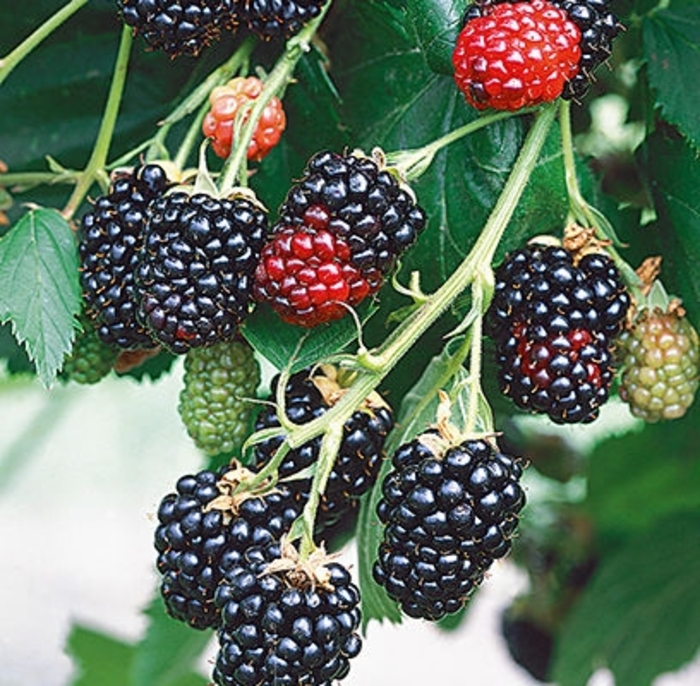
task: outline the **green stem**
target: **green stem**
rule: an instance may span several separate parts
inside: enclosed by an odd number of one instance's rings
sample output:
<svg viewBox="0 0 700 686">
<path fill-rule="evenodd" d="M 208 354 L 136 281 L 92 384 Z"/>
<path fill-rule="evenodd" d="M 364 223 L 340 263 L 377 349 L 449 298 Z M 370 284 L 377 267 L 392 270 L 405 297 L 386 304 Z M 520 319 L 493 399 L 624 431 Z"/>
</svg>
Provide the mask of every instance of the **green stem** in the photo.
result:
<svg viewBox="0 0 700 686">
<path fill-rule="evenodd" d="M 202 122 L 209 108 L 209 104 L 205 102 L 202 106 L 190 125 L 179 147 L 173 162 L 178 169 L 184 169 L 188 159 L 194 147 L 198 140 L 201 133 Z"/>
<path fill-rule="evenodd" d="M 470 363 L 469 386 L 470 390 L 466 424 L 466 434 L 472 434 L 475 430 L 478 417 L 479 401 L 482 393 L 481 386 L 482 340 L 484 308 L 484 295 L 479 278 L 472 283 L 473 306 L 477 311 L 477 315 L 472 325 L 470 333 L 471 337 Z"/>
<path fill-rule="evenodd" d="M 23 191 L 42 184 L 75 183 L 83 172 L 72 170 L 66 170 L 62 172 L 12 172 L 0 174 L 0 186 L 11 188 L 16 187 Z"/>
<path fill-rule="evenodd" d="M 17 65 L 26 57 L 47 37 L 89 1 L 87 0 L 71 0 L 48 19 L 14 49 L 3 58 L 0 58 L 0 83 L 1 85 Z"/>
<path fill-rule="evenodd" d="M 232 149 L 232 153 L 223 167 L 219 189 L 222 196 L 228 195 L 237 183 L 244 186 L 247 182 L 247 151 L 260 117 L 265 108 L 273 97 L 281 97 L 292 78 L 294 70 L 302 56 L 309 51 L 311 41 L 323 20 L 333 0 L 328 0 L 321 12 L 294 37 L 287 42 L 285 50 L 266 79 L 263 89 L 248 111 L 248 116 Z"/>
<path fill-rule="evenodd" d="M 124 25 L 122 32 L 111 84 L 99 132 L 90 158 L 67 204 L 61 213 L 67 220 L 72 217 L 92 185 L 104 170 L 115 126 L 125 84 L 132 41 L 132 29 Z"/>
<path fill-rule="evenodd" d="M 402 177 L 407 181 L 415 180 L 421 176 L 430 165 L 436 153 L 445 147 L 458 140 L 496 122 L 525 114 L 531 113 L 533 109 L 524 109 L 517 112 L 497 112 L 482 116 L 464 125 L 433 141 L 422 148 L 386 154 L 386 165 L 397 169 Z"/>
</svg>

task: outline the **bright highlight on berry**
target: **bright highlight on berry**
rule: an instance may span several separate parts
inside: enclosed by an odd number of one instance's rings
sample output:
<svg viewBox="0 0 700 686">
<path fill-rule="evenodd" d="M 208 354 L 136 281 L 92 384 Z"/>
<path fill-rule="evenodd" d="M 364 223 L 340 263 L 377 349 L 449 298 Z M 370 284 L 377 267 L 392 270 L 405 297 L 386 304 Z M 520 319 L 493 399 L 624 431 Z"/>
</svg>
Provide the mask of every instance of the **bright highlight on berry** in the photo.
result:
<svg viewBox="0 0 700 686">
<path fill-rule="evenodd" d="M 239 77 L 229 81 L 226 85 L 215 88 L 209 96 L 211 108 L 205 116 L 202 125 L 203 134 L 212 139 L 212 148 L 217 156 L 225 159 L 230 155 L 236 127 L 242 128 L 249 116 L 248 111 L 239 116 L 243 107 L 249 107 L 260 95 L 264 87 L 263 81 L 255 77 Z M 282 103 L 279 98 L 273 96 L 264 109 L 259 118 L 247 152 L 247 159 L 253 161 L 261 161 L 279 141 L 286 125 L 286 119 Z"/>
</svg>

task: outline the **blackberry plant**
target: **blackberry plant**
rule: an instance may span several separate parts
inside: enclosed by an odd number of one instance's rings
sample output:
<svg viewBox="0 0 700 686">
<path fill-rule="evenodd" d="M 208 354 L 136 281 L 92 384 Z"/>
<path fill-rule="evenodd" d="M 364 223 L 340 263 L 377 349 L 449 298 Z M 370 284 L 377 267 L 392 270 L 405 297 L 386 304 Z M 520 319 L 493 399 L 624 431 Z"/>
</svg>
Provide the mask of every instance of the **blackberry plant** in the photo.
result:
<svg viewBox="0 0 700 686">
<path fill-rule="evenodd" d="M 103 534 L 79 549 L 94 556 L 106 540 L 121 560 L 119 580 L 138 567 L 155 566 L 157 583 L 143 639 L 131 646 L 75 627 L 67 641 L 20 665 L 22 683 L 37 681 L 27 670 L 55 649 L 81 662 L 81 683 L 197 683 L 203 677 L 217 684 L 324 684 L 353 680 L 351 665 L 374 658 L 360 645 L 382 640 L 378 623 L 420 619 L 462 632 L 472 631 L 471 599 L 513 564 L 527 571 L 527 585 L 500 625 L 514 661 L 561 686 L 588 682 L 593 665 L 606 665 L 620 684 L 646 684 L 698 655 L 700 596 L 690 581 L 698 576 L 697 362 L 699 129 L 692 82 L 700 67 L 700 9 L 685 0 L 454 0 L 119 0 L 110 3 L 38 2 L 2 18 L 0 68 L 0 409 L 4 409 L 0 469 L 3 496 L 26 484 L 31 497 L 7 498 L 6 539 L 24 522 L 15 561 L 32 560 L 38 540 L 85 540 L 85 531 L 67 531 L 61 507 L 87 513 Z M 14 617 L 65 617 L 73 594 L 31 590 Z M 51 465 L 19 470 L 62 419 L 80 422 L 80 436 L 68 446 L 64 430 L 51 434 Z M 9 630 L 0 673 L 15 674 L 17 656 L 38 653 Z M 420 679 L 408 648 L 392 665 L 392 680 L 409 686 Z M 455 665 L 420 651 L 436 681 L 454 681 Z M 544 543 L 535 534 L 562 514 L 577 526 Z M 128 477 L 128 495 L 147 499 L 123 514 L 115 491 L 120 475 Z M 50 393 L 26 380 L 34 371 L 45 388 L 64 378 L 101 385 L 93 392 L 72 383 Z M 92 566 L 70 554 L 66 579 L 85 579 Z M 48 563 L 12 584 L 52 578 Z M 114 581 L 99 574 L 101 597 L 112 597 Z M 63 477 L 81 473 L 81 489 L 64 487 Z M 161 423 L 162 401 L 174 419 L 172 432 Z M 583 539 L 591 544 L 582 558 L 571 547 Z M 122 532 L 136 517 L 148 527 Z"/>
</svg>

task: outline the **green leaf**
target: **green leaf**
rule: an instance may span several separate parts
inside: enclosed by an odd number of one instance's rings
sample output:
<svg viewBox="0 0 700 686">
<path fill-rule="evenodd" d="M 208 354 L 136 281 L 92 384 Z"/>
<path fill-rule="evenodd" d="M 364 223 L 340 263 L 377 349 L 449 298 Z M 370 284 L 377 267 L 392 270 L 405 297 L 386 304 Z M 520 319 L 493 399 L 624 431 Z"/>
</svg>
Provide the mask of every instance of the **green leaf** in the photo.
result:
<svg viewBox="0 0 700 686">
<path fill-rule="evenodd" d="M 645 18 L 643 26 L 643 47 L 648 66 L 649 81 L 656 94 L 656 103 L 661 109 L 663 116 L 670 122 L 678 126 L 696 148 L 700 146 L 700 119 L 697 114 L 697 104 L 694 99 L 688 96 L 688 84 L 700 82 L 700 7 L 696 4 L 674 9 L 665 9 L 651 14 Z"/>
<path fill-rule="evenodd" d="M 308 329 L 284 323 L 269 306 L 259 306 L 246 320 L 240 329 L 244 336 L 252 346 L 278 369 L 284 369 L 291 363 L 291 372 L 293 373 L 341 351 L 357 339 L 358 331 L 354 319 L 348 315 L 340 320 Z M 361 320 L 368 318 L 375 309 L 371 306 L 360 307 Z"/>
<path fill-rule="evenodd" d="M 454 70 L 452 62 L 452 56 L 459 32 L 465 8 L 464 4 L 454 2 L 454 0 L 407 0 L 407 13 L 413 25 L 418 43 L 429 65 L 435 72 L 452 75 Z"/>
<path fill-rule="evenodd" d="M 647 528 L 659 520 L 679 512 L 700 510 L 700 460 L 696 458 L 697 428 L 700 418 L 700 406 L 696 405 L 686 418 L 668 423 L 645 425 L 644 429 L 606 440 L 597 446 L 591 455 L 589 465 L 588 494 L 585 504 L 599 531 L 610 534 L 625 534 Z"/>
<path fill-rule="evenodd" d="M 134 647 L 96 631 L 80 625 L 73 625 L 67 643 L 67 653 L 73 657 L 77 665 L 78 675 L 71 686 L 124 686 L 129 683 L 128 674 L 134 651 Z"/>
<path fill-rule="evenodd" d="M 145 636 L 136 647 L 128 682 L 129 686 L 204 686 L 205 680 L 193 673 L 194 665 L 213 636 L 210 632 L 194 630 L 186 625 L 166 615 L 161 599 L 157 597 L 143 613 L 150 619 Z"/>
<path fill-rule="evenodd" d="M 561 686 L 582 686 L 596 668 L 606 666 L 614 673 L 616 683 L 626 686 L 649 686 L 659 673 L 677 669 L 695 656 L 700 644 L 700 553 L 697 534 L 700 523 L 700 515 L 696 512 L 694 516 L 680 517 L 665 521 L 644 533 L 629 539 L 601 561 L 593 578 L 564 624 L 555 652 L 552 680 Z M 639 500 L 640 511 L 644 506 L 644 500 Z"/>
<path fill-rule="evenodd" d="M 681 297 L 692 321 L 700 322 L 700 216 L 700 168 L 696 152 L 679 136 L 668 128 L 656 132 L 646 140 L 646 169 L 651 181 L 659 219 L 658 232 L 664 258 L 661 277 L 670 293 Z"/>
<path fill-rule="evenodd" d="M 29 211 L 12 230 L 0 240 L 0 322 L 12 321 L 14 335 L 20 343 L 24 343 L 30 358 L 34 361 L 41 380 L 47 387 L 53 382 L 66 354 L 70 351 L 74 333 L 74 317 L 80 312 L 81 298 L 79 283 L 77 247 L 71 228 L 57 211 L 42 208 Z"/>
</svg>

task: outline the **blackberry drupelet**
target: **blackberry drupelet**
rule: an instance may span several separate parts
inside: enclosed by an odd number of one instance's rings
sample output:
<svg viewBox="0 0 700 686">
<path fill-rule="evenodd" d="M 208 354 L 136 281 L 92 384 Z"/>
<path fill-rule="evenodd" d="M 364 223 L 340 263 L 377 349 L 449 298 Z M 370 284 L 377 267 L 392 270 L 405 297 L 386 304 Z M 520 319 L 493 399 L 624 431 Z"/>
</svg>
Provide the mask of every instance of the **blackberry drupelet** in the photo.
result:
<svg viewBox="0 0 700 686">
<path fill-rule="evenodd" d="M 612 50 L 612 43 L 616 36 L 623 30 L 623 26 L 610 8 L 610 0 L 549 0 L 552 4 L 564 10 L 572 22 L 579 28 L 581 35 L 580 45 L 581 53 L 578 72 L 565 86 L 562 97 L 566 99 L 579 99 L 585 95 L 593 79 L 593 71 L 610 57 Z"/>
<path fill-rule="evenodd" d="M 309 161 L 302 179 L 291 188 L 280 210 L 279 230 L 301 226 L 327 231 L 346 242 L 350 248 L 353 264 L 360 269 L 372 292 L 379 288 L 384 278 L 393 268 L 398 257 L 414 244 L 426 224 L 426 214 L 409 193 L 388 170 L 379 168 L 371 158 L 353 154 L 343 155 L 328 151 L 315 154 Z"/>
<path fill-rule="evenodd" d="M 98 334 L 93 321 L 83 314 L 78 318 L 83 329 L 76 334 L 70 354 L 66 356 L 60 374 L 60 378 L 66 381 L 71 381 L 81 384 L 95 384 L 107 376 L 112 369 L 119 353 L 118 349 L 103 342 Z"/>
<path fill-rule="evenodd" d="M 622 376 L 619 391 L 620 396 L 629 406 L 632 413 L 648 422 L 681 418 L 693 402 L 698 386 L 698 377 L 700 369 L 700 352 L 698 335 L 681 310 L 673 308 L 666 312 L 656 308 L 643 310 L 632 324 L 630 329 L 623 332 L 619 340 L 619 357 L 622 370 Z"/>
<path fill-rule="evenodd" d="M 273 492 L 260 496 L 226 498 L 240 481 L 238 471 L 225 467 L 218 473 L 208 470 L 182 477 L 177 481 L 176 492 L 165 495 L 158 508 L 158 526 L 155 533 L 155 547 L 158 553 L 157 568 L 161 575 L 160 592 L 164 600 L 167 612 L 173 617 L 199 630 L 219 625 L 218 611 L 214 605 L 214 593 L 226 569 L 240 561 L 250 547 L 270 544 L 286 533 L 299 513 L 288 491 L 281 485 Z"/>
<path fill-rule="evenodd" d="M 173 57 L 184 55 L 198 56 L 201 50 L 219 38 L 221 31 L 231 29 L 237 25 L 236 0 L 116 0 L 120 15 L 125 24 L 132 27 L 137 35 L 143 37 L 150 48 L 160 50 Z"/>
<path fill-rule="evenodd" d="M 239 0 L 239 12 L 241 20 L 254 33 L 264 39 L 283 38 L 288 38 L 297 33 L 305 24 L 318 15 L 327 0 Z"/>
<path fill-rule="evenodd" d="M 241 562 L 228 570 L 216 594 L 216 604 L 220 608 L 221 628 L 217 631 L 220 647 L 213 675 L 214 682 L 220 686 L 244 686 L 254 684 L 273 686 L 330 686 L 348 675 L 350 668 L 350 660 L 359 654 L 362 643 L 358 630 L 360 622 L 359 592 L 346 569 L 338 563 L 328 561 L 321 569 L 322 581 L 308 577 L 305 572 L 287 573 L 272 571 L 281 558 L 280 545 L 273 544 L 248 550 Z"/>
<path fill-rule="evenodd" d="M 155 346 L 146 328 L 138 321 L 136 313 L 138 297 L 134 281 L 134 277 L 139 253 L 143 247 L 145 226 L 148 215 L 147 208 L 151 200 L 160 197 L 169 186 L 165 171 L 159 165 L 149 164 L 115 178 L 107 195 L 97 198 L 91 210 L 82 217 L 79 239 L 79 251 L 81 266 L 80 278 L 87 314 L 95 320 L 99 336 L 106 344 L 128 349 Z"/>
<path fill-rule="evenodd" d="M 500 452 L 484 440 L 467 440 L 455 445 L 445 442 L 437 432 L 430 432 L 399 447 L 392 459 L 393 469 L 382 482 L 383 497 L 377 507 L 378 518 L 385 526 L 373 572 L 374 578 L 410 617 L 434 620 L 459 610 L 482 580 L 486 571 L 495 559 L 502 557 L 508 552 L 525 498 L 519 482 L 522 472 L 520 461 Z"/>
<path fill-rule="evenodd" d="M 393 416 L 390 408 L 378 394 L 372 394 L 365 400 L 365 405 L 356 411 L 345 424 L 340 448 L 318 511 L 317 529 L 321 531 L 333 525 L 346 514 L 356 512 L 358 498 L 375 483 L 381 463 L 386 437 L 393 427 Z M 291 376 L 285 390 L 285 411 L 289 420 L 298 424 L 305 424 L 324 414 L 339 397 L 343 390 L 327 375 L 334 373 L 328 369 L 326 374 L 319 368 L 312 376 L 308 368 Z M 280 477 L 287 477 L 314 464 L 318 458 L 323 436 L 319 436 L 299 447 L 288 452 L 279 468 Z M 283 439 L 279 435 L 255 445 L 255 460 L 258 469 L 270 462 Z M 258 415 L 255 424 L 255 430 L 280 426 L 276 407 L 265 406 Z M 307 478 L 286 482 L 302 508 L 307 501 L 311 480 Z M 279 377 L 275 377 L 270 400 L 274 401 Z"/>
<path fill-rule="evenodd" d="M 254 398 L 260 378 L 260 370 L 251 348 L 245 341 L 222 341 L 206 348 L 191 349 L 185 357 L 183 387 L 180 393 L 178 411 L 189 434 L 199 449 L 208 455 L 229 454 L 241 447 L 249 432 L 252 416 L 253 405 L 249 399 Z"/>
<path fill-rule="evenodd" d="M 263 250 L 255 273 L 254 296 L 257 301 L 268 303 L 286 323 L 309 328 L 341 318 L 348 313 L 348 307 L 356 306 L 375 289 L 364 278 L 359 268 L 353 264 L 349 246 L 346 241 L 323 229 L 318 230 L 307 226 L 277 228 L 275 234 Z"/>
<path fill-rule="evenodd" d="M 579 29 L 563 10 L 544 0 L 531 0 L 517 3 L 491 2 L 474 4 L 468 10 L 452 56 L 457 85 L 471 105 L 478 109 L 516 110 L 554 100 L 562 94 L 566 85 L 578 73 L 581 54 Z"/>
<path fill-rule="evenodd" d="M 612 349 L 614 340 L 620 331 L 631 300 L 610 257 L 595 253 L 586 254 L 575 264 L 572 254 L 562 247 L 529 245 L 508 255 L 496 272 L 496 289 L 487 320 L 487 331 L 496 343 L 496 361 L 499 368 L 500 389 L 521 408 L 533 412 L 544 413 L 557 423 L 591 422 L 598 416 L 600 406 L 606 402 L 614 371 Z"/>
<path fill-rule="evenodd" d="M 146 226 L 144 248 L 141 254 L 136 275 L 140 298 L 138 314 L 155 339 L 177 354 L 234 337 L 239 324 L 247 314 L 252 294 L 253 276 L 265 239 L 267 222 L 266 215 L 258 205 L 246 198 L 218 199 L 203 193 L 176 192 L 158 199 L 149 208 L 150 216 Z"/>
</svg>

